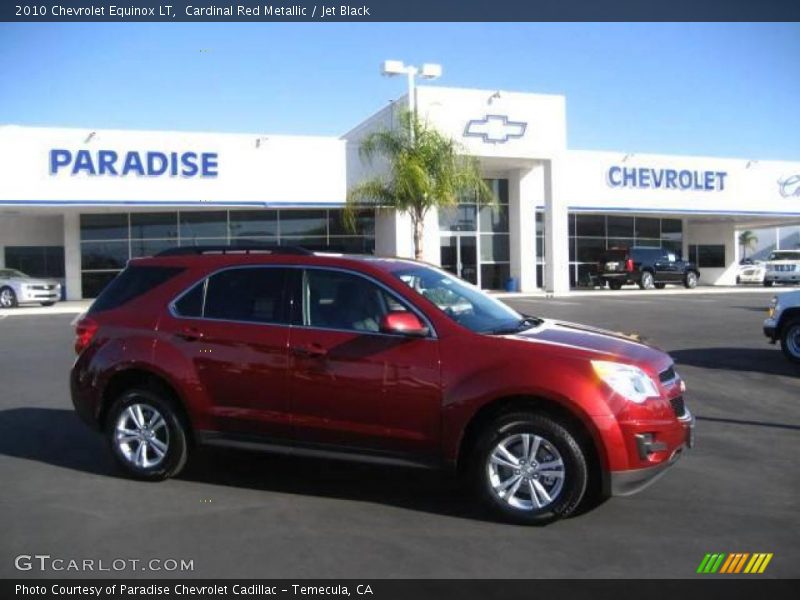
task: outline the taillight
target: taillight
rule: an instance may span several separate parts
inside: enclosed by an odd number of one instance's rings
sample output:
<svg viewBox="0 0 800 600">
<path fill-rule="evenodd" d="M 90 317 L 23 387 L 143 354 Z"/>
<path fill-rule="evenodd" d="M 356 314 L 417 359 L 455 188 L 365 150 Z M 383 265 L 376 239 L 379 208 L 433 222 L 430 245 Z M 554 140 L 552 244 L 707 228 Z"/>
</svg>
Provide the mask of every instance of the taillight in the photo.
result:
<svg viewBox="0 0 800 600">
<path fill-rule="evenodd" d="M 634 270 L 634 263 L 633 259 L 629 258 L 628 258 L 626 262 L 626 266 L 625 268 L 627 272 L 633 272 Z"/>
<path fill-rule="evenodd" d="M 90 343 L 97 331 L 99 326 L 97 322 L 90 318 L 86 317 L 80 319 L 76 325 L 76 337 L 74 347 L 76 354 L 80 354 Z"/>
</svg>

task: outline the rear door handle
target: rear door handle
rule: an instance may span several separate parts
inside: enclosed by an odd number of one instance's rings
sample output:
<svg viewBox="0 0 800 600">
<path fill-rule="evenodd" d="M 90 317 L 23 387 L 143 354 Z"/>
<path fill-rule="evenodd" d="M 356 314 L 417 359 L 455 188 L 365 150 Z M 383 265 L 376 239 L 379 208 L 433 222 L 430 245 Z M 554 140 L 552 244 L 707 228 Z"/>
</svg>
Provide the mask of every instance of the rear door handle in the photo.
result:
<svg viewBox="0 0 800 600">
<path fill-rule="evenodd" d="M 183 339 L 187 341 L 196 341 L 203 338 L 204 336 L 203 332 L 199 329 L 195 327 L 184 327 L 183 329 L 175 333 L 176 337 Z"/>
<path fill-rule="evenodd" d="M 296 346 L 290 347 L 290 351 L 293 355 L 310 358 L 316 358 L 323 357 L 327 354 L 327 350 L 319 344 L 311 344 L 304 346 Z"/>
</svg>

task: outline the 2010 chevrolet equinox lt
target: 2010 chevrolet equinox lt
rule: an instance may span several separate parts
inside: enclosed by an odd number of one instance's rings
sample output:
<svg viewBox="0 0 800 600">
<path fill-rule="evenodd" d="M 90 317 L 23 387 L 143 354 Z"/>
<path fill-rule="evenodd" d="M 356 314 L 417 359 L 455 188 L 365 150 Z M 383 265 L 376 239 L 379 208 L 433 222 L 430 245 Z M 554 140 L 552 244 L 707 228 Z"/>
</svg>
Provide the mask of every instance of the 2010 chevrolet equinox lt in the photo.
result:
<svg viewBox="0 0 800 600">
<path fill-rule="evenodd" d="M 520 522 L 540 523 L 567 516 L 588 498 L 634 493 L 655 479 L 691 445 L 693 418 L 682 400 L 685 389 L 668 354 L 623 335 L 578 325 L 525 316 L 441 269 L 404 259 L 316 254 L 301 248 L 245 249 L 203 247 L 174 249 L 151 258 L 135 259 L 101 294 L 77 325 L 76 360 L 71 375 L 71 394 L 78 415 L 106 436 L 117 461 L 130 476 L 157 481 L 179 474 L 195 444 L 236 445 L 295 453 L 457 469 L 469 479 L 478 497 L 499 516 Z"/>
</svg>

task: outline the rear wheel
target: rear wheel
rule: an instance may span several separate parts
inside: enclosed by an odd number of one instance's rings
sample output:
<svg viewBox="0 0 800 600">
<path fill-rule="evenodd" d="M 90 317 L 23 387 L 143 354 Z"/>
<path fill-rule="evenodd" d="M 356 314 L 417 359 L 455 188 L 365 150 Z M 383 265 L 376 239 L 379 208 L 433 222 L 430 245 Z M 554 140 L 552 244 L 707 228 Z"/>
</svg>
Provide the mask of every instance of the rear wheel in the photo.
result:
<svg viewBox="0 0 800 600">
<path fill-rule="evenodd" d="M 16 295 L 13 289 L 7 286 L 0 289 L 0 308 L 11 308 L 16 307 L 18 303 Z"/>
<path fill-rule="evenodd" d="M 781 347 L 784 354 L 789 360 L 796 363 L 800 363 L 800 318 L 795 318 L 781 327 Z"/>
<path fill-rule="evenodd" d="M 620 290 L 622 287 L 622 282 L 618 281 L 609 281 L 609 285 L 610 289 L 615 290 Z"/>
<path fill-rule="evenodd" d="M 684 286 L 688 289 L 692 289 L 696 287 L 698 279 L 697 278 L 697 274 L 691 271 L 686 274 L 684 281 Z"/>
<path fill-rule="evenodd" d="M 644 271 L 641 275 L 639 283 L 639 287 L 642 289 L 652 289 L 654 286 L 654 279 L 652 274 L 648 271 Z"/>
<path fill-rule="evenodd" d="M 575 511 L 586 493 L 588 482 L 587 456 L 570 431 L 557 421 L 549 417 L 527 412 L 504 414 L 484 429 L 476 444 L 471 471 L 478 498 L 495 514 L 509 521 L 530 524 L 541 524 L 565 517 Z"/>
<path fill-rule="evenodd" d="M 122 394 L 111 407 L 106 422 L 107 438 L 117 463 L 129 475 L 138 479 L 158 481 L 177 475 L 185 465 L 188 455 L 187 433 L 188 429 L 175 409 L 173 402 L 163 393 L 147 388 L 133 388 Z"/>
</svg>

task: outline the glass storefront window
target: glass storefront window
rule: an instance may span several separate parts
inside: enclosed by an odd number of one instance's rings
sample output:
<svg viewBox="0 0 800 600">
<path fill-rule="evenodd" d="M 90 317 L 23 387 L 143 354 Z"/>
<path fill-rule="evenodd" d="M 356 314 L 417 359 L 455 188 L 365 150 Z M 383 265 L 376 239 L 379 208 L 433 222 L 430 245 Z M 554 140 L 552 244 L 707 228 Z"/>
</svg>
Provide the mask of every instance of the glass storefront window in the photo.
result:
<svg viewBox="0 0 800 600">
<path fill-rule="evenodd" d="M 131 240 L 130 245 L 131 257 L 139 257 L 154 256 L 160 252 L 176 246 L 176 241 L 172 240 Z"/>
<path fill-rule="evenodd" d="M 576 235 L 580 237 L 606 237 L 606 220 L 605 215 L 576 214 Z"/>
<path fill-rule="evenodd" d="M 199 211 L 195 212 L 180 212 L 180 234 L 181 240 L 196 240 L 200 238 L 227 238 L 227 211 Z"/>
<path fill-rule="evenodd" d="M 509 230 L 509 213 L 508 205 L 497 205 L 484 206 L 480 208 L 480 214 L 479 219 L 481 232 L 488 232 L 507 233 Z"/>
<path fill-rule="evenodd" d="M 606 249 L 606 243 L 605 239 L 599 238 L 576 238 L 577 245 L 576 250 L 577 262 L 586 262 L 597 263 L 599 260 L 601 255 Z"/>
<path fill-rule="evenodd" d="M 481 262 L 508 262 L 510 259 L 510 243 L 508 234 L 482 234 L 480 241 Z"/>
<path fill-rule="evenodd" d="M 482 264 L 480 268 L 481 270 L 481 284 L 484 289 L 502 290 L 505 289 L 506 282 L 510 276 L 510 264 Z"/>
<path fill-rule="evenodd" d="M 328 232 L 328 223 L 327 211 L 323 210 L 283 210 L 279 212 L 280 228 L 280 236 L 311 236 L 315 237 L 320 236 L 327 236 Z"/>
<path fill-rule="evenodd" d="M 124 268 L 129 258 L 129 241 L 123 241 L 95 242 L 85 242 L 81 244 L 81 265 L 83 270 L 91 270 L 120 269 Z"/>
<path fill-rule="evenodd" d="M 231 211 L 229 218 L 229 228 L 231 238 L 255 238 L 278 236 L 278 215 L 277 210 L 248 210 L 246 211 Z"/>
<path fill-rule="evenodd" d="M 84 214 L 80 215 L 80 221 L 81 241 L 102 240 L 120 240 L 129 238 L 128 221 L 128 213 L 121 214 Z"/>
<path fill-rule="evenodd" d="M 625 238 L 634 238 L 634 218 L 632 217 L 609 215 L 607 218 L 607 234 L 610 237 Z"/>
<path fill-rule="evenodd" d="M 375 228 L 375 213 L 374 209 L 356 210 L 355 217 L 356 228 L 355 232 L 348 228 L 345 222 L 343 210 L 329 210 L 328 233 L 331 236 L 350 236 L 355 235 L 374 236 Z"/>
<path fill-rule="evenodd" d="M 99 294 L 116 276 L 119 271 L 109 271 L 105 272 L 84 272 L 81 274 L 82 288 L 82 293 L 85 298 L 96 298 Z"/>
<path fill-rule="evenodd" d="M 640 217 L 635 217 L 635 236 L 637 239 L 637 246 L 639 243 L 639 238 L 660 238 L 661 233 L 660 230 L 660 219 L 656 218 Z"/>
<path fill-rule="evenodd" d="M 440 231 L 477 231 L 477 205 L 471 204 L 462 204 L 460 205 L 439 209 L 439 223 Z"/>
<path fill-rule="evenodd" d="M 136 239 L 175 239 L 178 235 L 178 216 L 176 212 L 169 213 L 131 213 L 130 217 L 131 227 L 130 237 Z"/>
</svg>

